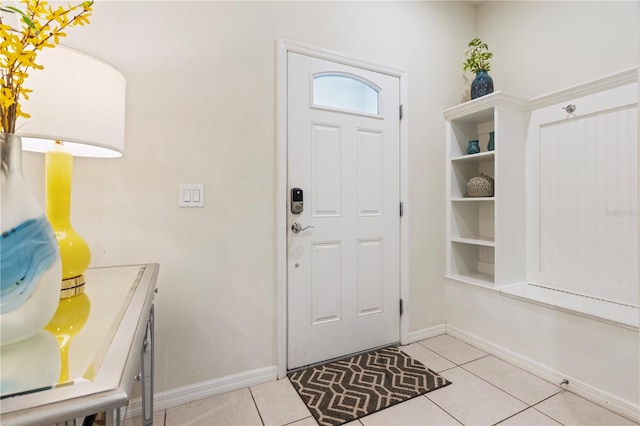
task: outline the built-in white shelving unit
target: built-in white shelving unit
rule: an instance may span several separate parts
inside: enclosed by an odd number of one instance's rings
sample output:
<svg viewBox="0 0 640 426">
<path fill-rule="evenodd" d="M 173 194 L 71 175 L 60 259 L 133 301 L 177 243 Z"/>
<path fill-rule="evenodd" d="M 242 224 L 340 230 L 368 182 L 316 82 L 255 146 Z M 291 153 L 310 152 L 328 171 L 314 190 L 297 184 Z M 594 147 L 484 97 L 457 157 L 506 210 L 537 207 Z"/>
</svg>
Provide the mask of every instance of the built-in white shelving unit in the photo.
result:
<svg viewBox="0 0 640 426">
<path fill-rule="evenodd" d="M 528 102 L 502 92 L 495 92 L 443 111 L 446 121 L 447 158 L 447 259 L 446 276 L 451 279 L 487 287 L 500 287 L 525 281 L 525 143 L 528 108 Z M 467 182 L 481 173 L 493 177 L 495 184 L 494 197 L 466 197 Z M 480 140 L 481 152 L 476 154 L 466 154 L 468 140 Z M 490 131 L 495 135 L 495 149 L 491 151 L 486 150 Z"/>
</svg>

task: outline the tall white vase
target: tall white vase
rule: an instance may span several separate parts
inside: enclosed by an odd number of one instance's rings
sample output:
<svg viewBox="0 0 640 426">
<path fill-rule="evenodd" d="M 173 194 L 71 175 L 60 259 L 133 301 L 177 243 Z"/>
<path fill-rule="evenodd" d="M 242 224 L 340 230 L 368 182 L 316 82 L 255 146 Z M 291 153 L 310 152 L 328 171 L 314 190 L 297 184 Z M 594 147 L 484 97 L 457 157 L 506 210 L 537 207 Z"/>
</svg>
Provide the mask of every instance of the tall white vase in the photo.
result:
<svg viewBox="0 0 640 426">
<path fill-rule="evenodd" d="M 0 239 L 0 341 L 1 345 L 11 344 L 30 337 L 41 330 L 52 318 L 58 306 L 61 284 L 61 264 L 56 237 L 42 209 L 29 190 L 22 172 L 22 139 L 14 134 L 0 133 L 0 145 L 1 167 L 0 227 L 2 232 Z"/>
</svg>

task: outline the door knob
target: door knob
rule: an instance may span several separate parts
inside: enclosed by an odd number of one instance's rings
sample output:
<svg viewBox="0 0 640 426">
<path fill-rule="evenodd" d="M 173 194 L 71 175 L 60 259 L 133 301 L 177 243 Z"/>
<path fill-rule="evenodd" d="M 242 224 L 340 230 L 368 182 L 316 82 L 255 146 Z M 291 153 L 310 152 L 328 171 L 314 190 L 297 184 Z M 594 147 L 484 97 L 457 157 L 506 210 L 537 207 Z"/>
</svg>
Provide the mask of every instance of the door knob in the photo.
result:
<svg viewBox="0 0 640 426">
<path fill-rule="evenodd" d="M 296 234 L 301 232 L 307 229 L 314 228 L 316 228 L 314 226 L 310 226 L 302 227 L 302 225 L 298 222 L 294 222 L 291 227 L 291 230 Z"/>
</svg>

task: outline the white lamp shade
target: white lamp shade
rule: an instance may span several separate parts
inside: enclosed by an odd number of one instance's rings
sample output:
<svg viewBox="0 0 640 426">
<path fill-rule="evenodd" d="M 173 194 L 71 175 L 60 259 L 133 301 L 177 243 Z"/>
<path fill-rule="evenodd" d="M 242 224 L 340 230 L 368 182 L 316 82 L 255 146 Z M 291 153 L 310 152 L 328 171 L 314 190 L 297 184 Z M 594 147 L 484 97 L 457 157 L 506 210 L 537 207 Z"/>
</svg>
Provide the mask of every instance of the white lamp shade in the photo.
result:
<svg viewBox="0 0 640 426">
<path fill-rule="evenodd" d="M 22 137 L 23 149 L 28 151 L 45 152 L 50 151 L 55 140 L 63 141 L 66 150 L 75 156 L 94 157 L 121 157 L 124 151 L 125 102 L 126 82 L 123 74 L 112 66 L 96 58 L 79 51 L 62 46 L 57 46 L 39 51 L 35 62 L 44 66 L 42 70 L 31 70 L 23 86 L 34 91 L 29 96 L 29 100 L 21 100 L 23 111 L 31 115 L 29 119 L 19 118 L 16 128 L 16 134 Z"/>
</svg>

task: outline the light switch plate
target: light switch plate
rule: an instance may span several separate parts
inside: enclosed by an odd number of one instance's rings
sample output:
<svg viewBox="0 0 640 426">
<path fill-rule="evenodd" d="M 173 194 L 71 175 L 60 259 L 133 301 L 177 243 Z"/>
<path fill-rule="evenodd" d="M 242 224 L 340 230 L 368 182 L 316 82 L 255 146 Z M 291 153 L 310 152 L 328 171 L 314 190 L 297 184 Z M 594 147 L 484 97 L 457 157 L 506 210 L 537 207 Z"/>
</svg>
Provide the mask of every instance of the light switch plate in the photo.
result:
<svg viewBox="0 0 640 426">
<path fill-rule="evenodd" d="M 204 207 L 204 184 L 179 184 L 179 191 L 178 195 L 179 199 L 179 207 Z"/>
</svg>

